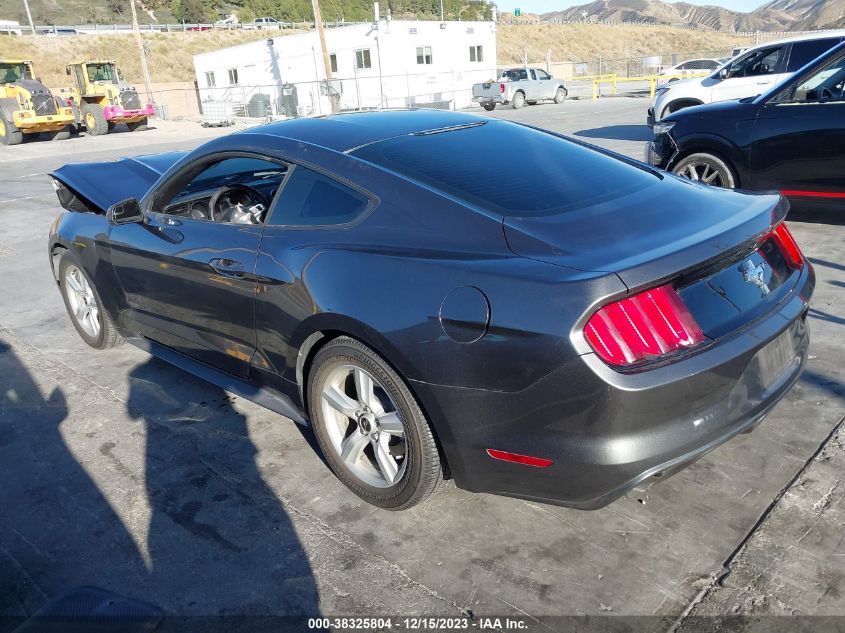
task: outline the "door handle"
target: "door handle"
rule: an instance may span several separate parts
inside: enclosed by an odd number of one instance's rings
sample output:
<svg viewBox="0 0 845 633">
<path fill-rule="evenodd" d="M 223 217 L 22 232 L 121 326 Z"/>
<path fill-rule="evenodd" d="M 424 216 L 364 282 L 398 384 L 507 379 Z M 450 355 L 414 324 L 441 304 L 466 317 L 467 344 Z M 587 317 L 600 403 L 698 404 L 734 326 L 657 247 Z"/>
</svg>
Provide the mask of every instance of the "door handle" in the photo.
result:
<svg viewBox="0 0 845 633">
<path fill-rule="evenodd" d="M 243 264 L 236 260 L 221 258 L 214 258 L 209 261 L 209 265 L 213 270 L 222 275 L 239 278 L 244 276 L 245 272 Z"/>
</svg>

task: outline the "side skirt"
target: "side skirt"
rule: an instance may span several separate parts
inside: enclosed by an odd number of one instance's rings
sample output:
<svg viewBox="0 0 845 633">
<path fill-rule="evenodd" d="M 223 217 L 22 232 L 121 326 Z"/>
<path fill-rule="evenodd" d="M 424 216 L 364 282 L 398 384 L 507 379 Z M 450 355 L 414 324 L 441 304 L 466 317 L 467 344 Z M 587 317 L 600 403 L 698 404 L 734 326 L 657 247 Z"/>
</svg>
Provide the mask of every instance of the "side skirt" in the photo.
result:
<svg viewBox="0 0 845 633">
<path fill-rule="evenodd" d="M 126 340 L 139 348 L 169 363 L 230 393 L 246 399 L 288 418 L 300 425 L 310 428 L 310 422 L 288 396 L 266 387 L 258 387 L 249 382 L 194 360 L 182 354 L 148 339 L 139 337 L 133 337 Z"/>
</svg>

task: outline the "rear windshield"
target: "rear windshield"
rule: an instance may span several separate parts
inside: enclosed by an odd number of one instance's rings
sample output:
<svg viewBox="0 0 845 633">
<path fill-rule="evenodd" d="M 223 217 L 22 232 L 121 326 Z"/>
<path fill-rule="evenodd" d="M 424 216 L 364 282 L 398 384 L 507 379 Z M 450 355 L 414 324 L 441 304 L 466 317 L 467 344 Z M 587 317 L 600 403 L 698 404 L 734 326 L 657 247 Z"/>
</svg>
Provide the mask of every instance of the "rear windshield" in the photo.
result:
<svg viewBox="0 0 845 633">
<path fill-rule="evenodd" d="M 439 133 L 403 136 L 371 144 L 352 152 L 355 156 L 440 190 L 468 203 L 485 208 L 507 217 L 531 217 L 555 215 L 612 199 L 657 183 L 660 177 L 652 172 L 547 133 L 505 122 L 490 121 L 483 125 Z"/>
</svg>

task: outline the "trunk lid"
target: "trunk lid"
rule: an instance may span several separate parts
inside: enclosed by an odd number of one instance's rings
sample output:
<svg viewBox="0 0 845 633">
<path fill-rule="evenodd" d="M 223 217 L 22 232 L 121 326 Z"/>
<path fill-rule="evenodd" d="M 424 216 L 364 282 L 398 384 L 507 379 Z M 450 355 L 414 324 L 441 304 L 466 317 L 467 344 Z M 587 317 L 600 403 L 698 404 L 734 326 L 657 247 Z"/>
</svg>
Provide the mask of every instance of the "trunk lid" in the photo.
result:
<svg viewBox="0 0 845 633">
<path fill-rule="evenodd" d="M 575 211 L 547 217 L 504 218 L 504 229 L 509 246 L 518 255 L 570 268 L 616 273 L 632 293 L 669 282 L 674 285 L 707 336 L 715 339 L 758 317 L 778 304 L 798 278 L 773 240 L 762 238 L 772 226 L 783 219 L 789 204 L 777 194 L 748 194 L 697 185 L 669 176 L 659 186 L 649 187 Z"/>
</svg>

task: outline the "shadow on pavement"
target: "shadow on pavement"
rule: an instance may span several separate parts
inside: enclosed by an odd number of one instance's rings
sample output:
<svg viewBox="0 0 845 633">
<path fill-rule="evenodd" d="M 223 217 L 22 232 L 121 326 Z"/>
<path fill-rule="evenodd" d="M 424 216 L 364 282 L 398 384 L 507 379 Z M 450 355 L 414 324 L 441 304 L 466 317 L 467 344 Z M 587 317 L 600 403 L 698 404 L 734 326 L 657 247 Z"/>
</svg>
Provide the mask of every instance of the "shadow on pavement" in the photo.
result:
<svg viewBox="0 0 845 633">
<path fill-rule="evenodd" d="M 32 375 L 58 381 L 60 368 L 34 350 L 32 374 L 10 345 L 0 339 L 0 496 L 4 519 L 0 523 L 0 633 L 13 629 L 52 598 L 76 587 L 93 586 L 158 605 L 167 616 L 159 631 L 285 629 L 285 622 L 275 616 L 319 616 L 319 596 L 308 558 L 280 500 L 264 481 L 255 461 L 257 450 L 250 439 L 245 417 L 233 408 L 228 394 L 203 382 L 199 403 L 183 396 L 169 367 L 154 358 L 135 367 L 130 376 L 129 417 L 122 436 L 98 437 L 102 428 L 96 419 L 74 418 L 60 387 L 44 398 Z M 104 396 L 91 389 L 74 397 L 89 400 Z M 102 416 L 114 415 L 111 400 L 102 409 Z M 115 494 L 128 498 L 118 506 Z M 72 383 L 75 391 L 87 388 Z"/>
<path fill-rule="evenodd" d="M 649 141 L 653 139 L 654 135 L 647 125 L 641 125 L 626 124 L 622 125 L 614 125 L 597 128 L 588 129 L 575 132 L 575 136 L 594 139 L 600 139 L 630 141 Z"/>
</svg>

